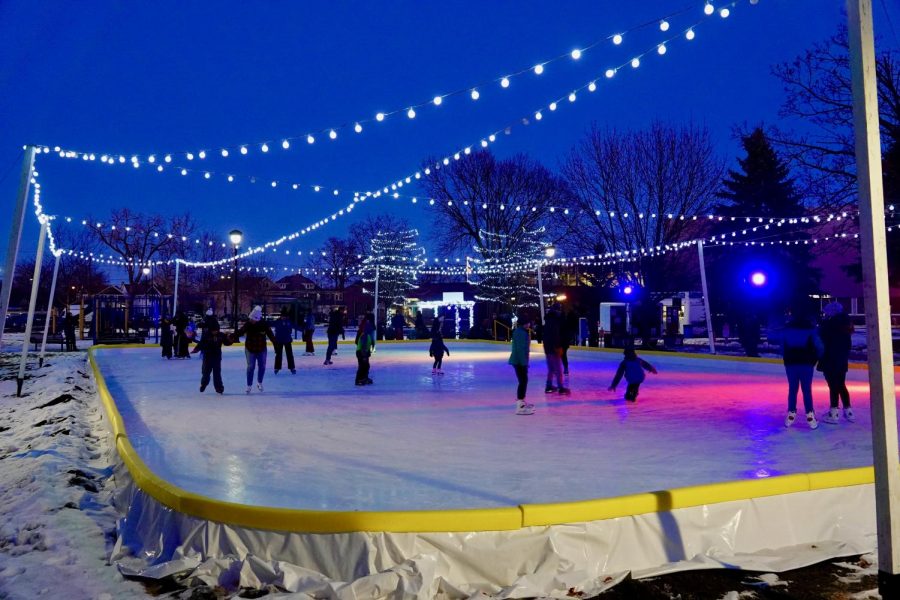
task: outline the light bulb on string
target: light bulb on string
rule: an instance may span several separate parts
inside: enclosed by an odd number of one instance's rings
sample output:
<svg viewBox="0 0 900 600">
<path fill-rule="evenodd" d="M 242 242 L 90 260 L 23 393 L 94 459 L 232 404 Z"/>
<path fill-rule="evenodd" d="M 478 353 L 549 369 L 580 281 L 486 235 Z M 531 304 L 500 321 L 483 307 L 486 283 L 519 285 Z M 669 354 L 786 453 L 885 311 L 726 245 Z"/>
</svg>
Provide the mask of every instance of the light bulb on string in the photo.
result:
<svg viewBox="0 0 900 600">
<path fill-rule="evenodd" d="M 607 69 L 605 72 L 605 76 L 608 78 L 612 78 L 615 75 L 616 71 L 615 69 Z"/>
<path fill-rule="evenodd" d="M 593 92 L 596 91 L 597 87 L 596 82 L 592 81 L 588 86 L 588 88 L 589 92 Z"/>
<path fill-rule="evenodd" d="M 695 37 L 695 33 L 692 27 L 686 31 L 685 36 L 687 40 L 693 40 Z"/>
<path fill-rule="evenodd" d="M 582 55 L 582 51 L 579 49 L 575 49 L 571 51 L 570 55 L 573 60 L 578 60 L 580 59 Z"/>
<path fill-rule="evenodd" d="M 357 133 L 361 133 L 363 129 L 361 125 L 359 123 L 355 123 L 354 127 L 354 131 Z"/>
<path fill-rule="evenodd" d="M 630 63 L 632 68 L 638 68 L 640 64 L 640 59 L 636 57 L 632 59 Z"/>
<path fill-rule="evenodd" d="M 435 106 L 439 106 L 441 105 L 443 101 L 443 97 L 439 95 L 438 95 L 433 98 L 433 102 Z"/>
<path fill-rule="evenodd" d="M 508 88 L 510 84 L 510 81 L 508 77 L 503 77 L 500 83 L 502 88 Z"/>
<path fill-rule="evenodd" d="M 411 107 L 410 107 L 407 112 L 407 117 L 410 119 L 414 119 L 416 115 L 416 114 L 415 110 Z"/>
<path fill-rule="evenodd" d="M 666 21 L 665 19 L 660 22 L 659 27 L 661 31 L 665 32 L 669 30 L 670 26 L 670 25 L 667 20 Z"/>
<path fill-rule="evenodd" d="M 612 39 L 614 45 L 619 45 L 621 44 L 623 40 L 623 36 L 620 34 L 615 34 Z"/>
<path fill-rule="evenodd" d="M 544 65 L 542 64 L 538 64 L 533 67 L 533 72 L 537 75 L 541 75 L 544 71 Z"/>
<path fill-rule="evenodd" d="M 537 111 L 534 116 L 535 120 L 539 121 L 542 120 L 543 116 L 541 112 L 542 111 Z M 483 141 L 483 146 L 487 146 L 487 142 Z"/>
<path fill-rule="evenodd" d="M 198 155 L 199 158 L 201 159 L 205 159 L 206 157 L 206 152 L 202 150 L 201 150 Z"/>
<path fill-rule="evenodd" d="M 268 144 L 264 143 L 263 143 L 261 147 L 261 151 L 266 154 L 269 150 L 269 148 Z"/>
<path fill-rule="evenodd" d="M 725 8 L 720 9 L 719 13 L 722 19 L 723 18 L 727 18 L 730 14 L 730 12 L 729 8 L 725 7 Z"/>
<path fill-rule="evenodd" d="M 551 111 L 555 111 L 557 108 L 557 104 L 556 102 L 552 102 L 551 104 L 550 102 L 549 108 Z"/>
<path fill-rule="evenodd" d="M 240 148 L 240 152 L 242 155 L 246 155 L 248 152 L 248 150 L 246 146 L 241 146 Z"/>
<path fill-rule="evenodd" d="M 384 121 L 385 117 L 385 114 L 382 112 L 378 112 L 375 117 L 376 119 L 376 121 L 380 122 Z"/>
<path fill-rule="evenodd" d="M 576 100 L 576 96 L 575 92 L 571 92 L 568 97 L 569 102 L 573 102 Z"/>
<path fill-rule="evenodd" d="M 222 149 L 221 152 L 221 156 L 224 157 L 228 157 L 229 153 L 227 149 Z"/>
<path fill-rule="evenodd" d="M 714 7 L 711 3 L 707 2 L 704 7 L 704 14 L 708 16 L 708 15 L 712 15 L 714 11 Z"/>
<path fill-rule="evenodd" d="M 282 145 L 281 143 L 283 149 L 288 149 L 290 146 L 289 140 L 286 139 L 282 141 Z"/>
<path fill-rule="evenodd" d="M 663 55 L 667 53 L 667 49 L 666 44 L 662 43 L 657 47 L 657 51 L 659 55 Z"/>
<path fill-rule="evenodd" d="M 189 160 L 189 161 L 194 159 L 194 157 L 193 153 L 187 153 L 186 156 L 187 160 Z M 120 162 L 124 162 L 124 159 L 123 161 Z M 124 157 L 119 157 L 122 158 Z"/>
</svg>

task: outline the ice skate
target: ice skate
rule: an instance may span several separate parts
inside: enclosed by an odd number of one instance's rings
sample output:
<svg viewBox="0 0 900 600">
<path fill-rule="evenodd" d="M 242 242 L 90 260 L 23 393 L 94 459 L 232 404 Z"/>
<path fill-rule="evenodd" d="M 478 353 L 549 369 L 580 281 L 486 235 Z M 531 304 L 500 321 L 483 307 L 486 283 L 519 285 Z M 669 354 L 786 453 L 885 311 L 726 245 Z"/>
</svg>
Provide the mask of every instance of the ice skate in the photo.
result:
<svg viewBox="0 0 900 600">
<path fill-rule="evenodd" d="M 855 416 L 852 407 L 848 407 L 842 410 L 845 418 L 848 422 L 855 422 Z"/>
<path fill-rule="evenodd" d="M 367 378 L 364 383 L 366 385 L 370 385 L 374 383 L 372 379 L 368 378 Z"/>
<path fill-rule="evenodd" d="M 260 392 L 263 392 L 264 390 L 263 383 L 261 382 L 260 381 L 257 385 L 257 387 Z"/>
<path fill-rule="evenodd" d="M 811 411 L 806 414 L 807 423 L 812 431 L 818 427 L 818 422 L 815 416 L 814 412 Z"/>
<path fill-rule="evenodd" d="M 438 375 L 444 375 L 444 373 L 442 369 L 438 369 L 437 372 Z"/>
<path fill-rule="evenodd" d="M 571 393 L 570 389 L 565 387 L 560 387 L 557 392 L 561 395 L 570 395 Z"/>
<path fill-rule="evenodd" d="M 277 375 L 279 371 L 280 370 L 277 369 L 273 370 L 274 375 Z"/>
<path fill-rule="evenodd" d="M 249 384 L 246 388 L 245 393 L 249 395 L 250 394 L 252 390 L 252 386 L 249 386 Z"/>
<path fill-rule="evenodd" d="M 557 389 L 556 387 L 551 385 L 547 385 L 545 388 L 545 393 L 553 393 L 557 391 Z"/>
<path fill-rule="evenodd" d="M 296 374 L 296 369 L 291 369 L 291 373 L 294 374 Z"/>
<path fill-rule="evenodd" d="M 516 406 L 516 415 L 530 415 L 534 414 L 534 407 L 524 402 L 524 400 L 518 400 Z"/>
<path fill-rule="evenodd" d="M 785 419 L 785 426 L 787 427 L 791 427 L 794 423 L 796 419 L 796 411 L 789 411 Z"/>
<path fill-rule="evenodd" d="M 825 423 L 832 424 L 837 424 L 839 421 L 839 413 L 837 408 L 831 408 L 828 412 L 823 415 L 822 419 Z"/>
<path fill-rule="evenodd" d="M 433 368 L 431 373 L 432 375 L 436 375 L 437 373 L 437 369 L 435 368 Z"/>
<path fill-rule="evenodd" d="M 201 385 L 199 389 L 199 390 L 201 393 L 205 391 L 206 387 L 205 385 Z"/>
</svg>

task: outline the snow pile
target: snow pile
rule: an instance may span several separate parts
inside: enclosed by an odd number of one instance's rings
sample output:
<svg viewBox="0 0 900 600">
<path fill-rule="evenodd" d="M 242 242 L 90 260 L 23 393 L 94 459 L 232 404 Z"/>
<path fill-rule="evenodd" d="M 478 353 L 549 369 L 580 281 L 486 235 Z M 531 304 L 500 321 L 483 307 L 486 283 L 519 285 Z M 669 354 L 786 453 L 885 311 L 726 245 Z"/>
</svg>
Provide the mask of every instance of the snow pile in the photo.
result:
<svg viewBox="0 0 900 600">
<path fill-rule="evenodd" d="M 85 353 L 48 354 L 43 368 L 28 371 L 23 398 L 17 398 L 15 381 L 20 355 L 0 354 L 0 515 L 0 597 L 7 599 L 43 597 L 58 598 L 93 598 L 105 600 L 148 597 L 141 584 L 124 580 L 115 567 L 108 564 L 107 557 L 115 536 L 116 514 L 109 501 L 112 491 L 110 456 L 99 400 L 86 370 Z"/>
</svg>

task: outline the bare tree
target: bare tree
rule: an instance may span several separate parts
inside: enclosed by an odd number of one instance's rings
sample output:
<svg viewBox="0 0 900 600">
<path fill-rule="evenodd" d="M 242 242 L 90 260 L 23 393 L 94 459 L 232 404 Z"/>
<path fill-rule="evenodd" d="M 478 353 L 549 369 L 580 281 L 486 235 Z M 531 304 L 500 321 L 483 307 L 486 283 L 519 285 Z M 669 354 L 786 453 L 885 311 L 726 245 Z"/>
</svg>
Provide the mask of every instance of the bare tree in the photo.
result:
<svg viewBox="0 0 900 600">
<path fill-rule="evenodd" d="M 356 278 L 364 254 L 361 248 L 353 238 L 342 238 L 330 237 L 325 243 L 322 249 L 308 259 L 307 263 L 309 267 L 316 270 L 315 278 L 320 285 L 324 284 L 333 289 L 343 290 L 350 281 Z"/>
<path fill-rule="evenodd" d="M 483 243 L 482 232 L 504 236 L 512 236 L 512 240 L 523 239 L 520 232 L 540 230 L 543 226 L 547 238 L 552 240 L 559 235 L 561 222 L 550 217 L 560 208 L 569 205 L 571 196 L 566 182 L 532 159 L 520 154 L 500 161 L 487 150 L 475 152 L 431 173 L 422 183 L 424 190 L 435 202 L 434 210 L 447 226 L 431 232 L 438 248 L 447 254 L 481 248 Z"/>
<path fill-rule="evenodd" d="M 681 216 L 701 214 L 715 204 L 725 164 L 716 154 L 707 129 L 692 124 L 678 128 L 656 122 L 644 131 L 623 132 L 613 129 L 601 130 L 594 125 L 570 154 L 562 170 L 574 195 L 574 208 L 568 215 L 569 233 L 565 241 L 570 252 L 595 255 L 631 249 L 654 249 L 679 240 L 698 228 L 696 221 Z M 660 275 L 665 267 L 658 260 L 628 265 L 628 269 L 640 272 L 646 283 Z"/>
<path fill-rule="evenodd" d="M 105 222 L 90 218 L 89 223 L 101 223 L 90 229 L 96 241 L 105 246 L 127 263 L 126 270 L 129 285 L 139 282 L 145 277 L 142 271 L 144 265 L 163 256 L 179 255 L 184 256 L 193 239 L 194 224 L 189 214 L 168 219 L 158 215 L 147 215 L 125 208 L 114 211 Z"/>
<path fill-rule="evenodd" d="M 847 34 L 846 28 L 842 25 L 838 32 L 826 41 L 815 46 L 791 62 L 774 66 L 773 73 L 782 83 L 787 96 L 780 112 L 781 116 L 795 121 L 804 133 L 772 128 L 769 134 L 776 147 L 792 163 L 804 196 L 815 200 L 816 204 L 834 209 L 842 208 L 856 201 L 856 175 L 852 93 Z M 881 137 L 884 150 L 900 146 L 900 57 L 897 50 L 881 52 L 876 59 L 876 75 L 878 91 Z"/>
<path fill-rule="evenodd" d="M 350 246 L 363 260 L 371 254 L 371 242 L 381 232 L 403 231 L 411 229 L 409 222 L 404 218 L 388 213 L 367 216 L 363 221 L 350 226 L 348 239 Z"/>
</svg>

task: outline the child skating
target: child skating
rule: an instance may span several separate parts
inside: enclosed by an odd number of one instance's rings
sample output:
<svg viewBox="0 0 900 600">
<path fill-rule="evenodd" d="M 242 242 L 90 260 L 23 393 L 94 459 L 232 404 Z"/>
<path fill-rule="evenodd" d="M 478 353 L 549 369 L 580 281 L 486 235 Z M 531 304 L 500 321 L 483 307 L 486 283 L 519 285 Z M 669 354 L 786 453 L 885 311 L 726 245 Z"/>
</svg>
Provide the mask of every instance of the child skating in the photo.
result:
<svg viewBox="0 0 900 600">
<path fill-rule="evenodd" d="M 529 330 L 531 319 L 524 317 L 520 317 L 517 326 L 513 332 L 511 343 L 511 353 L 508 363 L 514 367 L 518 383 L 517 390 L 516 415 L 531 415 L 535 413 L 534 405 L 525 401 L 528 379 L 528 372 L 530 348 L 531 343 Z"/>
<path fill-rule="evenodd" d="M 635 402 L 637 398 L 640 385 L 645 379 L 645 370 L 657 375 L 657 370 L 649 363 L 638 357 L 634 349 L 627 347 L 624 351 L 624 358 L 621 362 L 618 368 L 615 376 L 609 388 L 609 391 L 615 391 L 618 384 L 624 375 L 627 384 L 627 388 L 625 394 L 625 400 L 631 402 Z"/>
<path fill-rule="evenodd" d="M 449 350 L 443 342 L 442 331 L 443 316 L 440 316 L 435 319 L 432 331 L 432 341 L 430 347 L 429 354 L 434 360 L 432 371 L 432 375 L 443 375 L 442 366 L 442 361 L 444 353 L 450 355 Z"/>
<path fill-rule="evenodd" d="M 202 363 L 200 392 L 204 392 L 209 383 L 211 374 L 214 387 L 218 394 L 224 394 L 224 387 L 221 375 L 222 345 L 232 345 L 230 337 L 222 334 L 217 323 L 206 328 L 202 337 L 191 353 L 202 352 Z"/>
</svg>

